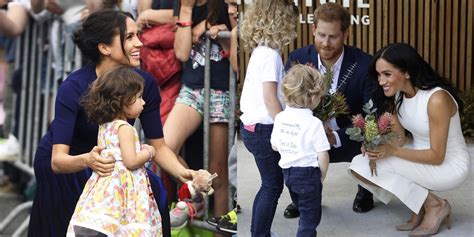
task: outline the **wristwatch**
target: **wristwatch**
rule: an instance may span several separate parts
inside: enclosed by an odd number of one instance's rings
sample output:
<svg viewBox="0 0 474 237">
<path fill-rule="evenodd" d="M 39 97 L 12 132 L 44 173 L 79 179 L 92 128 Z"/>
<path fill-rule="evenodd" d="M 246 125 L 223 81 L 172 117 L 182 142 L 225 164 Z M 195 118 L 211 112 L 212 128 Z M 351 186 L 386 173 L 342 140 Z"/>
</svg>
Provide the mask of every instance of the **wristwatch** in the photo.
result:
<svg viewBox="0 0 474 237">
<path fill-rule="evenodd" d="M 176 21 L 176 25 L 179 27 L 183 27 L 192 26 L 193 22 L 191 21 Z"/>
</svg>

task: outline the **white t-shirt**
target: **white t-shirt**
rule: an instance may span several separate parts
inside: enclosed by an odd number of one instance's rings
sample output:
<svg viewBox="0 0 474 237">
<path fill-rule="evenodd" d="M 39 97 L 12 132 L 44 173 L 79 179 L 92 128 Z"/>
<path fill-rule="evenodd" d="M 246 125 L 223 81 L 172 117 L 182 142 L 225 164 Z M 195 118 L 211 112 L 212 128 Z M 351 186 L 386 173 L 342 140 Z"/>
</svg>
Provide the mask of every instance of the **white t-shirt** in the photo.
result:
<svg viewBox="0 0 474 237">
<path fill-rule="evenodd" d="M 281 92 L 281 84 L 284 72 L 284 66 L 280 55 L 278 51 L 266 46 L 257 46 L 252 53 L 248 65 L 240 102 L 240 108 L 243 113 L 240 118 L 244 125 L 261 124 L 273 124 L 273 119 L 266 107 L 264 103 L 263 90 L 263 82 L 277 82 L 277 95 L 281 105 L 284 109 L 284 104 Z"/>
<path fill-rule="evenodd" d="M 292 167 L 319 167 L 318 157 L 317 153 L 330 150 L 330 146 L 326 136 L 322 121 L 318 118 L 313 116 L 312 110 L 305 108 L 294 108 L 287 106 L 285 110 L 276 115 L 273 129 L 271 137 L 271 144 L 276 147 L 281 156 L 279 163 L 279 166 L 284 169 Z"/>
</svg>

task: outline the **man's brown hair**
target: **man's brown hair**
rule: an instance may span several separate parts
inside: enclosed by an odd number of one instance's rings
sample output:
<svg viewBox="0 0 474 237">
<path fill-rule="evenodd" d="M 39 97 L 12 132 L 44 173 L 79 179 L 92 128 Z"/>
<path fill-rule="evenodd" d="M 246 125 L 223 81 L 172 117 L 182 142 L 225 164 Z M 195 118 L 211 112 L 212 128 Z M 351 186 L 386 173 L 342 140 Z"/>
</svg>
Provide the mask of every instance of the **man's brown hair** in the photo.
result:
<svg viewBox="0 0 474 237">
<path fill-rule="evenodd" d="M 314 25 L 316 26 L 319 20 L 325 21 L 326 22 L 330 22 L 339 21 L 341 26 L 341 31 L 344 32 L 349 28 L 350 24 L 350 14 L 345 8 L 338 4 L 329 2 L 330 3 L 323 4 L 317 8 L 314 12 Z"/>
</svg>

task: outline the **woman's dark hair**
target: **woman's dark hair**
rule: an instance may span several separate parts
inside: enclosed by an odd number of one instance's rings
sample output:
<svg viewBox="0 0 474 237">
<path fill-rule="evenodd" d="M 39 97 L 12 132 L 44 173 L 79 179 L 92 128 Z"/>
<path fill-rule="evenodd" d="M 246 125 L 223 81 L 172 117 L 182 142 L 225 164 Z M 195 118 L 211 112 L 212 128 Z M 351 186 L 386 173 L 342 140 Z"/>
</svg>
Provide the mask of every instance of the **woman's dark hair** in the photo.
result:
<svg viewBox="0 0 474 237">
<path fill-rule="evenodd" d="M 441 87 L 450 93 L 456 101 L 460 112 L 463 112 L 463 103 L 459 95 L 459 91 L 449 83 L 446 79 L 441 77 L 418 53 L 415 49 L 408 44 L 402 43 L 395 43 L 384 47 L 376 53 L 370 64 L 368 73 L 369 79 L 374 81 L 378 85 L 378 74 L 376 70 L 376 63 L 379 59 L 383 59 L 404 73 L 408 73 L 411 85 L 421 90 L 429 90 L 436 87 Z M 384 96 L 382 87 L 380 86 L 375 86 L 374 97 L 376 101 L 379 112 L 387 111 L 393 113 L 400 107 L 403 100 L 403 96 L 400 96 L 394 100 L 395 96 L 389 97 Z"/>
<path fill-rule="evenodd" d="M 225 0 L 208 0 L 207 4 L 208 10 L 208 15 L 205 21 L 211 25 L 216 25 L 219 19 L 220 12 L 222 8 L 223 7 L 221 7 L 224 1 Z"/>
<path fill-rule="evenodd" d="M 87 92 L 81 99 L 80 103 L 90 120 L 100 124 L 112 121 L 116 118 L 121 115 L 124 106 L 132 104 L 135 102 L 135 96 L 141 91 L 143 91 L 144 83 L 144 79 L 129 66 L 118 66 L 106 72 L 92 83 Z"/>
<path fill-rule="evenodd" d="M 114 37 L 118 34 L 120 35 L 120 40 L 122 51 L 126 56 L 124 47 L 125 35 L 127 30 L 126 25 L 126 18 L 134 18 L 129 13 L 107 9 L 105 9 L 91 14 L 83 24 L 81 29 L 77 30 L 73 35 L 73 40 L 80 50 L 83 56 L 95 64 L 99 63 L 101 58 L 101 54 L 98 48 L 98 44 L 102 43 L 107 45 L 111 45 Z"/>
</svg>

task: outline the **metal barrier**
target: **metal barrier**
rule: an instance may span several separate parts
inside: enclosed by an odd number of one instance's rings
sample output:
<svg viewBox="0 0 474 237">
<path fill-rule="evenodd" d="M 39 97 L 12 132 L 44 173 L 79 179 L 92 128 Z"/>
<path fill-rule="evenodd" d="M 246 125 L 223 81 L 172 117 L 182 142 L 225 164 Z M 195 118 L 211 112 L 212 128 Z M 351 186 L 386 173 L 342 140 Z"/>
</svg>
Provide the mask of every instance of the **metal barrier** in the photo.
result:
<svg viewBox="0 0 474 237">
<path fill-rule="evenodd" d="M 210 60 L 211 40 L 209 30 L 206 34 L 206 44 L 204 78 L 205 78 L 204 85 L 204 107 L 203 130 L 203 168 L 208 171 L 209 165 L 209 148 L 210 124 L 209 120 L 210 116 L 210 89 L 211 71 Z M 230 67 L 229 72 L 230 76 L 229 81 L 230 107 L 230 116 L 228 126 L 228 154 L 229 154 L 234 143 L 235 116 L 236 102 L 236 76 L 231 66 Z M 227 233 L 219 231 L 216 227 L 209 224 L 206 221 L 192 220 L 191 225 L 209 230 L 214 232 L 227 234 Z M 217 38 L 220 39 L 229 39 L 232 34 L 228 31 L 223 32 L 219 32 Z M 204 218 L 207 219 L 209 207 L 207 198 L 206 197 L 205 206 L 205 214 Z"/>
<path fill-rule="evenodd" d="M 13 99 L 14 108 L 12 117 L 14 118 L 18 114 L 19 120 L 12 119 L 12 127 L 17 127 L 18 131 L 18 139 L 21 147 L 18 159 L 12 163 L 15 167 L 34 178 L 33 162 L 34 156 L 39 140 L 46 132 L 51 116 L 50 112 L 56 96 L 57 84 L 53 82 L 51 77 L 52 69 L 51 70 L 52 59 L 51 50 L 47 50 L 47 38 L 52 21 L 50 20 L 39 23 L 35 22 L 31 19 L 32 24 L 27 27 L 23 35 L 17 38 L 16 45 L 15 72 L 21 72 L 21 90 L 18 96 L 15 92 Z M 27 201 L 14 208 L 4 220 L 0 224 L 0 234 L 22 212 L 30 209 L 32 205 L 32 201 Z M 29 214 L 26 218 L 13 234 L 13 236 L 18 236 L 27 229 L 29 220 Z"/>
<path fill-rule="evenodd" d="M 32 19 L 22 36 L 17 38 L 16 47 L 15 71 L 21 71 L 21 91 L 19 95 L 15 94 L 13 99 L 14 107 L 19 103 L 19 107 L 13 111 L 13 118 L 18 114 L 19 119 L 17 125 L 14 118 L 12 127 L 18 126 L 18 139 L 21 147 L 18 159 L 11 164 L 34 178 L 33 162 L 38 143 L 42 137 L 47 132 L 48 127 L 54 116 L 54 104 L 60 79 L 56 70 L 59 66 L 53 67 L 54 63 L 58 63 L 52 49 L 51 44 L 48 39 L 51 34 L 52 29 L 63 30 L 61 25 L 56 18 L 41 22 L 36 22 Z M 203 159 L 204 169 L 208 169 L 209 159 L 209 123 L 210 59 L 210 38 L 206 37 L 206 42 L 205 89 L 204 124 L 204 146 Z M 234 141 L 235 112 L 236 96 L 236 77 L 230 68 L 230 90 L 231 117 L 229 123 L 229 136 L 228 151 L 230 151 Z M 32 201 L 27 201 L 14 208 L 0 224 L 0 236 L 16 217 L 24 211 L 29 211 L 32 205 Z M 67 64 L 69 68 L 77 69 L 80 65 L 80 57 L 74 56 L 76 63 L 72 67 L 70 61 L 65 63 L 66 54 L 61 47 L 60 51 L 63 56 L 59 63 Z M 218 232 L 216 228 L 203 221 L 195 220 L 190 223 L 195 226 Z M 13 234 L 13 236 L 18 236 L 28 228 L 29 214 Z M 218 38 L 230 38 L 230 32 L 219 32 Z M 60 41 L 64 40 L 61 32 L 54 32 Z M 66 70 L 62 74 L 64 78 L 70 71 Z M 207 219 L 208 203 L 206 199 L 206 215 Z"/>
</svg>

